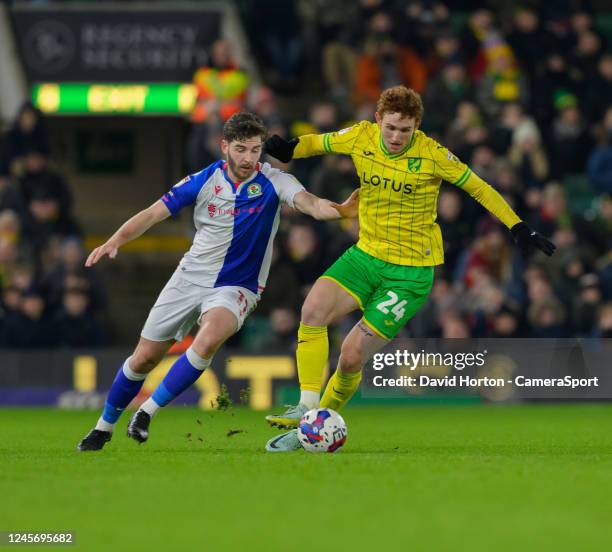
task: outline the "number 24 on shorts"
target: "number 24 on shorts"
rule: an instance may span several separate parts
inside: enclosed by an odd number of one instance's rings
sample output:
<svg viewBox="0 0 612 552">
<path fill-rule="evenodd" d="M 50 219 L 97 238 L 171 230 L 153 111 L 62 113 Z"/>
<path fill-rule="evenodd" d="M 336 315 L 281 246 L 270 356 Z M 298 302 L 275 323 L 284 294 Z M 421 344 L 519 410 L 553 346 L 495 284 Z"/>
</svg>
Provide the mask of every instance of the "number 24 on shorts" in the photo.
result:
<svg viewBox="0 0 612 552">
<path fill-rule="evenodd" d="M 395 317 L 395 322 L 399 322 L 405 314 L 405 305 L 407 304 L 407 300 L 402 300 L 398 302 L 399 298 L 397 294 L 392 291 L 388 291 L 387 294 L 388 299 L 386 299 L 378 304 L 377 304 L 376 308 L 385 314 L 389 314 L 390 311 Z"/>
</svg>

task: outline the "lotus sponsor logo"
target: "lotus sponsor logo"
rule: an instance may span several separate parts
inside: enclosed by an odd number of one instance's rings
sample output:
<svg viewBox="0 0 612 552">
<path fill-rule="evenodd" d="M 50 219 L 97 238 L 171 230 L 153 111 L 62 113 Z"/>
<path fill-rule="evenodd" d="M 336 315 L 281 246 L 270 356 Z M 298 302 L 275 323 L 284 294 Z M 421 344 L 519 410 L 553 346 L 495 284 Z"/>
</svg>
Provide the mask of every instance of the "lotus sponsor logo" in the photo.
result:
<svg viewBox="0 0 612 552">
<path fill-rule="evenodd" d="M 413 192 L 414 185 L 412 183 L 399 181 L 375 174 L 371 174 L 369 175 L 364 171 L 361 178 L 363 184 L 370 185 L 374 187 L 381 186 L 382 189 L 386 189 L 390 188 L 395 192 L 399 192 L 405 194 L 409 194 Z"/>
</svg>

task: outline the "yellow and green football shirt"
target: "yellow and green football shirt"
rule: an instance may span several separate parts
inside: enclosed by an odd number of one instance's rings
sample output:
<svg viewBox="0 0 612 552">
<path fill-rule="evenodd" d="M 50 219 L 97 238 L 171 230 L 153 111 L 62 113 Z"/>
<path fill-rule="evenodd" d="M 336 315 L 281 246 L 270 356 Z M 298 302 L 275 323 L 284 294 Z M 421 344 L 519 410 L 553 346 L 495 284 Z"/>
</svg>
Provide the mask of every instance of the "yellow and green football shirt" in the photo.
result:
<svg viewBox="0 0 612 552">
<path fill-rule="evenodd" d="M 442 179 L 467 192 L 509 228 L 521 221 L 498 192 L 474 173 L 447 149 L 421 131 L 415 131 L 405 150 L 391 154 L 384 145 L 378 124 L 367 121 L 363 121 L 353 126 L 333 133 L 301 136 L 294 153 L 295 159 L 324 154 L 346 154 L 352 157 L 361 183 L 359 212 L 360 234 L 357 247 L 380 260 L 395 264 L 414 266 L 429 266 L 442 264 L 444 260 L 442 236 L 437 222 L 437 201 Z"/>
</svg>

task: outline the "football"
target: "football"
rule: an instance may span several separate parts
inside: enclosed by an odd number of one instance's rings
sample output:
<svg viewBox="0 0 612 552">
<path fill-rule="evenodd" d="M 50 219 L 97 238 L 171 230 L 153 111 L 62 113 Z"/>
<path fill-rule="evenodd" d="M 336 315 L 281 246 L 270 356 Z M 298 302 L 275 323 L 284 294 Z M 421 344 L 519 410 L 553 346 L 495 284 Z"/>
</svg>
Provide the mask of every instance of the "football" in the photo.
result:
<svg viewBox="0 0 612 552">
<path fill-rule="evenodd" d="M 325 408 L 318 408 L 306 412 L 300 421 L 297 432 L 300 442 L 305 450 L 309 452 L 334 452 L 343 446 L 346 441 L 347 435 L 347 426 L 342 416 L 333 410 Z"/>
</svg>

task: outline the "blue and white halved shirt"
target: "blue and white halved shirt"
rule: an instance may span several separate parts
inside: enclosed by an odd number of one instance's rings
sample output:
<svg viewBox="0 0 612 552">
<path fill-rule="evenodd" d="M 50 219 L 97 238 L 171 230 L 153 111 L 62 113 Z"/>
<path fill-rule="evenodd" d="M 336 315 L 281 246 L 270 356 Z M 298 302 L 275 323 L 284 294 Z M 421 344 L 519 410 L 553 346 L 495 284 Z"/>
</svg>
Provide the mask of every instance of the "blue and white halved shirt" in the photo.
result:
<svg viewBox="0 0 612 552">
<path fill-rule="evenodd" d="M 190 282 L 205 287 L 241 286 L 259 295 L 264 289 L 270 268 L 273 241 L 278 228 L 281 204 L 285 203 L 292 207 L 294 195 L 305 189 L 294 176 L 272 167 L 267 163 L 257 164 L 256 170 L 249 179 L 237 185 L 227 176 L 227 162 L 220 160 L 199 172 L 188 176 L 175 185 L 161 199 L 174 217 L 185 206 L 194 205 L 194 221 L 196 232 L 192 245 L 179 264 L 181 275 Z"/>
</svg>

